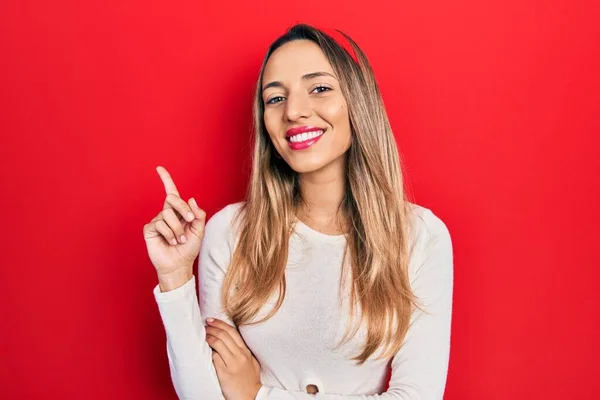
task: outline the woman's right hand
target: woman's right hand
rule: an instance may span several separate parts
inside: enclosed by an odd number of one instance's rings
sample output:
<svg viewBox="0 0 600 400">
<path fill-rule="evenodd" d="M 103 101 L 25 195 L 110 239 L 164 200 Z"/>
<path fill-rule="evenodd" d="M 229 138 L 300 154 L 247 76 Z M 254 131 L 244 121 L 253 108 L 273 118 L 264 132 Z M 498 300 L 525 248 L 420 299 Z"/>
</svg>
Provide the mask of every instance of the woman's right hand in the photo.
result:
<svg viewBox="0 0 600 400">
<path fill-rule="evenodd" d="M 161 291 L 169 291 L 185 284 L 193 275 L 193 263 L 199 253 L 204 232 L 206 213 L 196 205 L 195 199 L 191 198 L 186 202 L 181 198 L 171 177 L 165 168 L 158 166 L 157 171 L 164 185 L 166 196 L 163 209 L 156 217 L 143 227 L 143 231 L 149 257 L 157 272 Z"/>
</svg>

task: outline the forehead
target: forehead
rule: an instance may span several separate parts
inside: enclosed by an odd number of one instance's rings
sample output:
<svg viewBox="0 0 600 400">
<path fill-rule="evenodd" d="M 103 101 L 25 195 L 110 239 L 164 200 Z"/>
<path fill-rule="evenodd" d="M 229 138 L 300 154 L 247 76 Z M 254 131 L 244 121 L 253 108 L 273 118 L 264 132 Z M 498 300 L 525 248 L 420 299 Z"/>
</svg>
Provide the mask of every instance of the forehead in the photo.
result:
<svg viewBox="0 0 600 400">
<path fill-rule="evenodd" d="M 319 71 L 334 73 L 332 68 L 324 53 L 317 44 L 309 40 L 294 40 L 283 45 L 273 52 L 269 58 L 265 67 L 263 75 L 263 82 L 267 82 L 275 80 L 298 79 L 308 73 Z"/>
</svg>

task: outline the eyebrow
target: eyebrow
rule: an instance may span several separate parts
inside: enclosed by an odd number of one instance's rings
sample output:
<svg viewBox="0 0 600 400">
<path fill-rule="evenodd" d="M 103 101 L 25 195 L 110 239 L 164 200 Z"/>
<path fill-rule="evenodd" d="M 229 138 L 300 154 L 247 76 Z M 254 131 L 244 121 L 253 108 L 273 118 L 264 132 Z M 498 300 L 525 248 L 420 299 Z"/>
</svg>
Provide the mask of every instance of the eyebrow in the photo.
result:
<svg viewBox="0 0 600 400">
<path fill-rule="evenodd" d="M 319 72 L 315 72 L 306 74 L 302 76 L 302 80 L 308 80 L 313 79 L 318 77 L 327 76 L 332 77 L 337 80 L 337 79 L 333 74 L 326 72 L 323 71 Z M 264 85 L 264 86 L 262 90 L 263 92 L 267 89 L 273 87 L 281 87 L 284 85 L 279 81 L 274 81 Z"/>
</svg>

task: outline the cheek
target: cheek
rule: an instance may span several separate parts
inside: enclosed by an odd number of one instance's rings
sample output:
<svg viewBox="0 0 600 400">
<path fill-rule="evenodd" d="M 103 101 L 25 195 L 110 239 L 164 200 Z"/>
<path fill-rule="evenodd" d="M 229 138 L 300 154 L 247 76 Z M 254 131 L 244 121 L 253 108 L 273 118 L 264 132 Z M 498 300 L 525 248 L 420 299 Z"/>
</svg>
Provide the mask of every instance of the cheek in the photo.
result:
<svg viewBox="0 0 600 400">
<path fill-rule="evenodd" d="M 329 122 L 333 125 L 335 133 L 335 138 L 336 146 L 343 146 L 345 150 L 351 145 L 351 131 L 347 106 L 346 101 L 341 101 L 337 105 L 329 107 L 328 114 Z"/>
<path fill-rule="evenodd" d="M 349 119 L 347 107 L 346 103 L 342 100 L 331 103 L 327 105 L 323 108 L 321 113 L 322 117 L 328 121 L 336 130 L 346 130 L 349 126 Z"/>
<path fill-rule="evenodd" d="M 273 128 L 273 118 L 270 112 L 266 111 L 265 111 L 263 115 L 263 121 L 267 130 L 267 131 L 271 132 Z"/>
<path fill-rule="evenodd" d="M 272 112 L 266 111 L 263 116 L 263 120 L 265 125 L 265 127 L 269 135 L 269 136 L 273 142 L 276 142 L 276 138 L 278 134 L 279 130 L 279 125 L 275 116 Z"/>
</svg>

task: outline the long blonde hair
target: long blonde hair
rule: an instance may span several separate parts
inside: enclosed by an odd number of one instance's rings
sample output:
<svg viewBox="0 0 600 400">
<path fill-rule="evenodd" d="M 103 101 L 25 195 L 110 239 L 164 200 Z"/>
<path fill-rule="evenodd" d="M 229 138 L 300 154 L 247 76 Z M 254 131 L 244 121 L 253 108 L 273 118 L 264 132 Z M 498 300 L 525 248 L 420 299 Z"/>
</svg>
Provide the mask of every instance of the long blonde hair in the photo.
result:
<svg viewBox="0 0 600 400">
<path fill-rule="evenodd" d="M 320 46 L 339 78 L 342 92 L 347 101 L 353 142 L 347 152 L 347 189 L 340 209 L 349 227 L 345 257 L 349 256 L 352 288 L 350 292 L 351 316 L 358 302 L 361 312 L 361 322 L 367 320 L 367 340 L 361 353 L 353 358 L 360 366 L 383 344 L 385 352 L 380 357 L 389 358 L 400 349 L 407 331 L 413 306 L 419 307 L 410 286 L 408 274 L 410 221 L 409 200 L 405 193 L 398 150 L 374 75 L 366 56 L 351 38 L 343 34 L 354 50 L 358 63 L 331 36 L 309 25 L 299 24 L 291 28 L 270 46 L 263 61 L 255 91 L 253 111 L 255 141 L 251 176 L 245 201 L 236 216 L 239 223 L 239 238 L 221 290 L 226 312 L 237 326 L 262 322 L 273 316 L 283 303 L 286 287 L 285 273 L 287 262 L 289 241 L 296 218 L 297 208 L 301 201 L 298 176 L 283 159 L 278 158 L 263 121 L 264 106 L 261 93 L 263 72 L 270 55 L 279 47 L 292 40 L 311 40 Z M 276 305 L 270 313 L 260 320 L 251 321 L 276 290 L 278 294 Z M 346 330 L 345 342 L 359 330 L 359 323 L 350 336 Z"/>
</svg>

